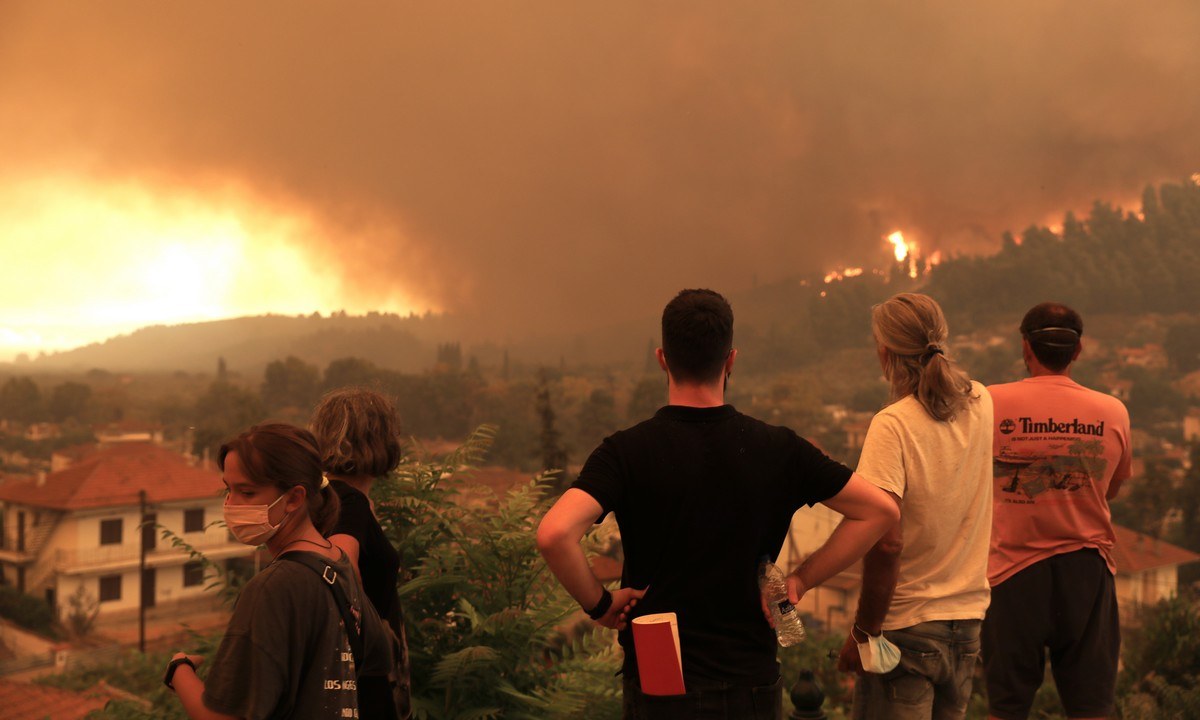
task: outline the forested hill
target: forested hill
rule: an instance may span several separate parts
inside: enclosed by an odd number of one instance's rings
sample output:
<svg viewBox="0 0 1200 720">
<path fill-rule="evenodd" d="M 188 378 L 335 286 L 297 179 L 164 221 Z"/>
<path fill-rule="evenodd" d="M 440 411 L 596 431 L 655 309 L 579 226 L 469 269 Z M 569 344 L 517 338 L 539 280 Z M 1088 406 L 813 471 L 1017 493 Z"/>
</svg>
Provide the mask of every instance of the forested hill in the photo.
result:
<svg viewBox="0 0 1200 720">
<path fill-rule="evenodd" d="M 793 367 L 836 347 L 870 344 L 870 307 L 897 292 L 918 291 L 930 294 L 943 305 L 955 334 L 998 325 L 1014 326 L 1029 306 L 1049 300 L 1067 303 L 1086 314 L 1200 313 L 1200 185 L 1189 181 L 1144 190 L 1140 212 L 1097 201 L 1084 219 L 1067 212 L 1060 231 L 1033 225 L 1017 236 L 1005 232 L 998 252 L 992 255 L 951 257 L 915 279 L 908 278 L 901 264 L 879 275 L 870 273 L 826 283 L 820 278 L 791 279 L 734 296 L 734 305 L 739 314 L 739 347 L 752 350 L 754 369 L 770 370 Z"/>
<path fill-rule="evenodd" d="M 1043 227 L 1031 226 L 1018 237 L 1005 233 L 1000 252 L 989 257 L 956 257 L 934 268 L 924 289 L 943 303 L 951 317 L 967 322 L 1020 311 L 1040 301 L 1052 299 L 1071 304 L 1084 313 L 1149 313 L 1200 312 L 1200 185 L 1189 181 L 1144 190 L 1140 213 L 1097 202 L 1082 220 L 1067 212 L 1059 234 Z"/>
<path fill-rule="evenodd" d="M 254 372 L 270 362 L 291 354 L 323 367 L 335 359 L 354 355 L 390 369 L 413 372 L 433 364 L 437 344 L 446 335 L 454 332 L 446 318 L 438 316 L 407 316 L 372 313 L 365 316 L 284 316 L 272 315 L 168 326 L 154 326 L 69 351 L 43 356 L 30 365 L 40 370 L 74 370 L 96 368 L 124 371 L 159 370 L 212 371 L 220 356 L 232 367 Z"/>
</svg>

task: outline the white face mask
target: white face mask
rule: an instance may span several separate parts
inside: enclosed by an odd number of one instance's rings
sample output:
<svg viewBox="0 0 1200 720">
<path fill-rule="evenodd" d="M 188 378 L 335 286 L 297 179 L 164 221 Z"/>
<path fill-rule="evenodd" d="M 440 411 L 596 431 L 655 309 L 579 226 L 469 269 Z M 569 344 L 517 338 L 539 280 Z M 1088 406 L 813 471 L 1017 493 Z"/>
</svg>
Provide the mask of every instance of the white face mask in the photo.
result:
<svg viewBox="0 0 1200 720">
<path fill-rule="evenodd" d="M 863 631 L 863 633 L 867 638 L 867 642 L 857 643 L 859 654 L 863 668 L 867 672 L 881 674 L 889 672 L 899 664 L 901 653 L 898 647 L 885 638 L 882 633 L 878 636 L 871 636 Z"/>
<path fill-rule="evenodd" d="M 239 542 L 253 546 L 257 546 L 265 543 L 272 537 L 284 523 L 290 513 L 286 514 L 277 525 L 271 525 L 269 517 L 269 512 L 272 507 L 285 497 L 286 493 L 268 505 L 234 505 L 224 504 L 223 513 L 226 525 L 229 530 Z"/>
</svg>

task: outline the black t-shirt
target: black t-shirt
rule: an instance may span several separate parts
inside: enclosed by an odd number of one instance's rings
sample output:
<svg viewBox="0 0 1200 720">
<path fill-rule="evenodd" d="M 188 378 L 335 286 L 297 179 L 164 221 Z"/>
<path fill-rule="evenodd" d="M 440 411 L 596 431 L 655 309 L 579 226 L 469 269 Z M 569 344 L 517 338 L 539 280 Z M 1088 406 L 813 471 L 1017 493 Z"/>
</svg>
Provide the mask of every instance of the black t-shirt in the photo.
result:
<svg viewBox="0 0 1200 720">
<path fill-rule="evenodd" d="M 358 566 L 365 593 L 381 618 L 389 622 L 394 629 L 399 627 L 399 604 L 397 594 L 397 584 L 400 562 L 397 551 L 388 539 L 371 509 L 368 498 L 361 492 L 340 480 L 330 481 L 342 504 L 337 524 L 329 535 L 344 534 L 353 537 L 359 543 Z"/>
<path fill-rule="evenodd" d="M 651 587 L 634 611 L 636 615 L 677 612 L 684 671 L 687 677 L 746 685 L 769 684 L 779 676 L 774 633 L 763 618 L 757 585 L 757 562 L 762 555 L 777 556 L 795 510 L 836 496 L 847 482 L 852 472 L 786 428 L 769 425 L 724 406 L 708 408 L 665 406 L 651 419 L 606 438 L 590 456 L 573 486 L 593 496 L 603 508 L 602 516 L 614 511 L 620 529 L 625 557 L 622 586 Z M 625 653 L 625 673 L 637 672 L 629 629 L 619 634 Z"/>
<path fill-rule="evenodd" d="M 202 699 L 209 710 L 252 720 L 330 720 L 359 716 L 360 704 L 356 695 L 356 671 L 340 611 L 331 590 L 310 567 L 278 558 L 249 581 L 238 596 L 227 630 L 212 661 Z M 337 572 L 336 581 L 361 618 L 363 642 L 363 673 L 382 675 L 392 666 L 392 657 L 378 615 L 363 604 L 362 591 L 345 554 L 336 562 L 306 552 L 331 565 Z"/>
</svg>

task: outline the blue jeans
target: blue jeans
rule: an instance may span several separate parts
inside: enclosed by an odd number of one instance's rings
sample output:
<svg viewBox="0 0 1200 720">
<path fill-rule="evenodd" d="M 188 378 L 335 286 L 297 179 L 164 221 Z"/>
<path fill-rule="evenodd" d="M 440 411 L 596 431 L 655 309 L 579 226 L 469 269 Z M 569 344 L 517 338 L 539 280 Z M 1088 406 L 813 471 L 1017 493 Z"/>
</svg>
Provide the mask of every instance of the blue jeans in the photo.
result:
<svg viewBox="0 0 1200 720">
<path fill-rule="evenodd" d="M 901 661 L 895 669 L 885 674 L 867 673 L 859 676 L 855 687 L 853 714 L 854 720 L 961 720 L 965 715 L 971 691 L 974 672 L 980 653 L 980 635 L 981 621 L 977 620 L 927 621 L 904 629 L 885 631 L 885 636 L 901 650 Z"/>
<path fill-rule="evenodd" d="M 771 685 L 756 687 L 732 685 L 727 683 L 686 680 L 687 691 L 685 695 L 667 696 L 652 696 L 644 694 L 636 677 L 625 675 L 623 683 L 623 720 L 782 720 L 782 677 Z"/>
</svg>

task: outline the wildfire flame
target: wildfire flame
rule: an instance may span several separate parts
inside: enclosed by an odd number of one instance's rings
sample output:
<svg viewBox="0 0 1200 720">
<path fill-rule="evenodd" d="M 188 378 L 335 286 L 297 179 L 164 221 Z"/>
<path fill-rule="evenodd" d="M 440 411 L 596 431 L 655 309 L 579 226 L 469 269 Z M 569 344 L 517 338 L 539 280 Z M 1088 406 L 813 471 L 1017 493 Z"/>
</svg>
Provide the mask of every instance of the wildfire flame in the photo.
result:
<svg viewBox="0 0 1200 720">
<path fill-rule="evenodd" d="M 891 244 L 895 260 L 899 268 L 884 269 L 874 268 L 869 270 L 870 274 L 885 278 L 885 280 L 898 270 L 912 279 L 917 278 L 945 260 L 943 253 L 939 250 L 933 252 L 926 257 L 922 256 L 916 242 L 905 238 L 902 231 L 897 230 L 886 236 L 887 241 Z M 827 285 L 863 275 L 868 271 L 861 267 L 847 267 L 826 272 L 822 281 Z M 821 291 L 820 296 L 825 297 L 826 293 Z"/>
<path fill-rule="evenodd" d="M 903 262 L 909 255 L 912 248 L 906 241 L 901 231 L 895 231 L 886 238 L 894 247 L 894 254 L 897 262 Z"/>
<path fill-rule="evenodd" d="M 849 267 L 839 271 L 837 270 L 831 271 L 824 276 L 824 283 L 829 284 L 835 281 L 839 281 L 845 278 L 857 277 L 863 274 L 863 269 L 860 267 Z"/>
</svg>

